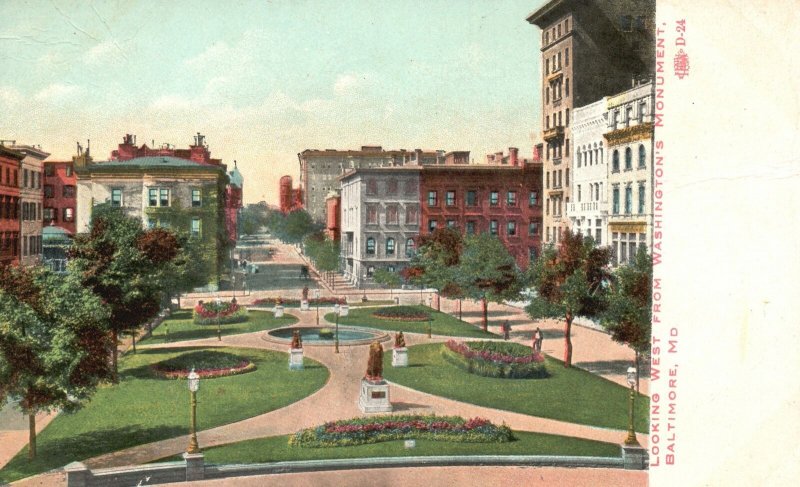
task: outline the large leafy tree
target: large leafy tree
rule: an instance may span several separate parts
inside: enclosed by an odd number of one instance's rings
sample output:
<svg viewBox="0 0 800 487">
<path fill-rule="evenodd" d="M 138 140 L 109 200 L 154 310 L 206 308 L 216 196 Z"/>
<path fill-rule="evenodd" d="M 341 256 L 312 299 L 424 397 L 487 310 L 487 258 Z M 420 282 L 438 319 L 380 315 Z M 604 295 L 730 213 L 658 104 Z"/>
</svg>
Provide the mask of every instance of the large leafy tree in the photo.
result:
<svg viewBox="0 0 800 487">
<path fill-rule="evenodd" d="M 484 331 L 488 331 L 488 301 L 499 303 L 518 297 L 521 289 L 521 280 L 516 267 L 516 262 L 501 241 L 494 235 L 485 233 L 466 238 L 459 265 L 456 270 L 457 277 L 456 281 L 466 296 L 482 301 L 482 324 Z"/>
<path fill-rule="evenodd" d="M 564 333 L 564 367 L 571 367 L 573 346 L 571 340 L 571 327 L 575 316 L 598 317 L 605 307 L 604 293 L 610 280 L 608 265 L 610 257 L 610 249 L 596 247 L 591 237 L 584 238 L 579 234 L 567 230 L 563 233 L 559 248 L 549 246 L 529 269 L 529 280 L 536 292 L 526 310 L 532 319 L 551 318 L 565 318 Z"/>
<path fill-rule="evenodd" d="M 640 357 L 649 353 L 651 344 L 652 316 L 652 262 L 651 257 L 644 248 L 640 248 L 634 260 L 626 265 L 620 266 L 615 273 L 615 278 L 608 296 L 608 306 L 601 320 L 602 325 L 608 330 L 615 341 L 625 344 L 635 351 L 636 381 L 637 391 L 639 387 Z"/>
<path fill-rule="evenodd" d="M 83 285 L 92 290 L 111 310 L 111 318 L 108 323 L 108 331 L 112 341 L 111 356 L 115 381 L 117 376 L 117 344 L 123 333 L 133 333 L 157 314 L 167 285 L 173 280 L 164 275 L 169 272 L 169 267 L 180 251 L 177 238 L 170 232 L 160 229 L 144 230 L 140 219 L 125 215 L 120 209 L 104 205 L 94 207 L 89 233 L 76 235 L 69 251 L 70 263 L 69 271 L 76 275 Z"/>
<path fill-rule="evenodd" d="M 284 237 L 287 242 L 292 243 L 298 243 L 302 241 L 305 236 L 317 230 L 317 227 L 314 223 L 312 218 L 308 212 L 302 209 L 298 209 L 288 213 L 285 218 L 284 231 Z"/>
<path fill-rule="evenodd" d="M 463 292 L 457 281 L 458 269 L 464 247 L 464 240 L 460 232 L 452 228 L 439 228 L 430 234 L 419 236 L 417 252 L 412 260 L 412 265 L 421 269 L 422 273 L 418 279 L 420 283 L 426 287 L 436 289 L 439 294 L 460 300 L 463 296 Z"/>
<path fill-rule="evenodd" d="M 60 409 L 69 411 L 79 408 L 94 392 L 99 382 L 112 377 L 106 351 L 111 344 L 106 329 L 110 314 L 109 309 L 90 290 L 83 288 L 74 275 L 58 276 L 42 269 L 2 267 L 0 271 L 0 404 L 10 397 L 18 400 L 18 406 L 29 419 L 29 459 L 36 457 L 36 416 L 38 412 Z"/>
<path fill-rule="evenodd" d="M 398 272 L 383 268 L 380 268 L 375 270 L 373 277 L 376 282 L 390 289 L 390 298 L 392 295 L 393 290 L 401 285 L 403 279 Z"/>
<path fill-rule="evenodd" d="M 338 242 L 333 240 L 326 236 L 321 232 L 316 232 L 306 236 L 303 240 L 304 253 L 314 262 L 314 265 L 318 272 L 328 274 L 338 269 L 339 265 L 340 248 Z"/>
</svg>

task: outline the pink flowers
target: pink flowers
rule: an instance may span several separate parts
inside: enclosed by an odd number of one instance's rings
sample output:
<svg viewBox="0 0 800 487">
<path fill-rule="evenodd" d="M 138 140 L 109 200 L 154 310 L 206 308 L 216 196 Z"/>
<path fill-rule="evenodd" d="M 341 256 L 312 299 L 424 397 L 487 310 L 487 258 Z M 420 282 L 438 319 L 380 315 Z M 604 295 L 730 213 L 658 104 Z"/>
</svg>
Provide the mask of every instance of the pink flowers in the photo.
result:
<svg viewBox="0 0 800 487">
<path fill-rule="evenodd" d="M 450 339 L 445 345 L 450 350 L 463 356 L 468 359 L 476 359 L 491 362 L 505 364 L 516 364 L 539 363 L 544 362 L 544 357 L 540 354 L 532 351 L 531 355 L 521 357 L 483 350 L 474 350 L 464 343 L 460 343 Z"/>
<path fill-rule="evenodd" d="M 207 319 L 220 317 L 221 318 L 229 316 L 237 312 L 241 308 L 238 304 L 231 302 L 220 303 L 220 305 L 213 304 L 200 301 L 194 308 L 195 313 L 203 318 Z"/>
<path fill-rule="evenodd" d="M 215 368 L 195 369 L 195 372 L 202 378 L 213 378 L 234 375 L 255 369 L 255 365 L 245 359 L 231 367 Z M 186 378 L 190 371 L 185 369 L 175 370 L 156 364 L 152 366 L 153 371 L 162 377 L 169 379 L 175 379 Z"/>
<path fill-rule="evenodd" d="M 491 424 L 489 420 L 475 417 L 470 419 L 465 422 L 450 422 L 445 420 L 423 421 L 425 420 L 387 421 L 380 421 L 362 424 L 358 423 L 348 423 L 342 424 L 335 422 L 329 422 L 324 425 L 324 431 L 327 433 L 344 433 L 375 432 L 391 430 L 414 430 L 419 432 L 441 430 L 452 430 L 467 431 Z"/>
</svg>

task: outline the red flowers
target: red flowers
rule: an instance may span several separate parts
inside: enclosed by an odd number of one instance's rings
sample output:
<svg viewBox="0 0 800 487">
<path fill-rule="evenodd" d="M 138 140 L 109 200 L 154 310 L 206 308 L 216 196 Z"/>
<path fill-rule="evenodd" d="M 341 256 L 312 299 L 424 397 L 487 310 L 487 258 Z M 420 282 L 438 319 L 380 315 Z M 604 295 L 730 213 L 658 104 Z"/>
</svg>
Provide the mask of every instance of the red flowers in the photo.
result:
<svg viewBox="0 0 800 487">
<path fill-rule="evenodd" d="M 450 339 L 445 345 L 450 350 L 463 356 L 468 359 L 476 359 L 490 362 L 506 364 L 516 364 L 539 363 L 544 362 L 544 358 L 541 354 L 534 352 L 530 355 L 521 357 L 482 350 L 473 350 L 464 343 L 460 343 Z"/>
<path fill-rule="evenodd" d="M 422 420 L 390 421 L 378 421 L 370 423 L 354 423 L 329 422 L 324 425 L 324 431 L 327 433 L 344 433 L 371 432 L 393 430 L 412 430 L 422 432 L 427 432 L 439 430 L 452 430 L 467 431 L 491 424 L 489 420 L 475 417 L 464 422 L 452 422 L 445 420 L 438 420 L 428 421 Z"/>
<path fill-rule="evenodd" d="M 218 305 L 210 303 L 205 303 L 201 301 L 194 308 L 195 313 L 202 317 L 207 319 L 220 317 L 221 318 L 229 316 L 237 312 L 241 308 L 238 304 L 230 302 L 223 302 Z"/>
<path fill-rule="evenodd" d="M 249 361 L 244 359 L 237 364 L 231 367 L 216 368 L 194 369 L 200 378 L 213 378 L 234 375 L 255 369 L 255 365 Z M 186 369 L 180 369 L 176 370 L 156 364 L 150 367 L 159 376 L 169 379 L 177 379 L 186 378 L 190 371 Z"/>
</svg>

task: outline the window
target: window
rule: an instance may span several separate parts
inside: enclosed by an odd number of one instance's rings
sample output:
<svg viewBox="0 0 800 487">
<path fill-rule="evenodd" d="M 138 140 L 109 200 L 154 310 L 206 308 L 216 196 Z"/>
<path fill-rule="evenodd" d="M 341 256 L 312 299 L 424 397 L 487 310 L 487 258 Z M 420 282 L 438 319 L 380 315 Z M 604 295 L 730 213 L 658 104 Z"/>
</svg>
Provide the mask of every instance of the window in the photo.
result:
<svg viewBox="0 0 800 487">
<path fill-rule="evenodd" d="M 455 191 L 450 190 L 446 192 L 446 206 L 454 206 L 455 204 L 455 200 L 456 196 Z"/>
<path fill-rule="evenodd" d="M 465 200 L 466 206 L 476 206 L 477 202 L 477 192 L 474 190 L 468 190 L 465 196 Z"/>
<path fill-rule="evenodd" d="M 437 227 L 437 221 L 433 219 L 431 219 L 430 221 L 429 219 L 429 224 L 428 229 L 431 233 L 435 231 Z"/>
<path fill-rule="evenodd" d="M 625 189 L 625 214 L 631 214 L 632 210 L 632 188 L 629 184 Z"/>
<path fill-rule="evenodd" d="M 407 257 L 411 257 L 414 255 L 415 251 L 415 243 L 413 239 L 414 238 L 408 238 L 406 242 L 406 255 Z"/>
<path fill-rule="evenodd" d="M 28 171 L 27 169 L 23 169 L 23 187 L 27 188 L 28 186 Z"/>
<path fill-rule="evenodd" d="M 112 189 L 111 192 L 111 205 L 117 207 L 122 206 L 122 190 L 120 189 Z"/>
<path fill-rule="evenodd" d="M 192 207 L 200 207 L 201 205 L 201 190 L 199 189 L 192 189 L 191 193 L 192 203 Z"/>
<path fill-rule="evenodd" d="M 618 187 L 614 187 L 612 193 L 612 213 L 616 215 L 619 214 L 619 189 Z"/>
<path fill-rule="evenodd" d="M 549 170 L 546 174 L 546 189 L 549 189 L 550 187 L 550 174 Z"/>
<path fill-rule="evenodd" d="M 68 198 L 74 198 L 75 196 L 75 186 L 71 185 L 64 185 L 62 191 L 63 197 Z"/>
<path fill-rule="evenodd" d="M 619 152 L 618 150 L 614 150 L 612 157 L 612 172 L 619 172 Z"/>
<path fill-rule="evenodd" d="M 564 86 L 565 96 L 568 97 L 569 97 L 570 93 L 570 81 L 568 77 L 566 78 L 565 79 Z"/>
<path fill-rule="evenodd" d="M 582 193 L 581 190 L 581 185 L 577 185 L 577 201 L 580 202 L 581 202 Z"/>
<path fill-rule="evenodd" d="M 393 195 L 397 194 L 398 188 L 398 183 L 396 179 L 391 179 L 387 181 L 387 194 Z"/>
<path fill-rule="evenodd" d="M 65 173 L 66 177 L 71 177 L 73 173 L 73 166 L 71 165 L 67 165 L 65 168 Z"/>
<path fill-rule="evenodd" d="M 367 205 L 367 217 L 366 224 L 373 225 L 378 224 L 378 213 L 376 205 Z"/>
<path fill-rule="evenodd" d="M 412 195 L 416 193 L 417 189 L 417 184 L 412 180 L 406 180 L 404 186 L 404 191 L 406 195 Z"/>
<path fill-rule="evenodd" d="M 568 167 L 565 171 L 565 185 L 568 186 L 569 186 L 569 176 L 570 170 Z"/>
<path fill-rule="evenodd" d="M 490 223 L 490 233 L 493 235 L 497 235 L 498 233 L 498 221 L 496 220 L 491 220 Z"/>
<path fill-rule="evenodd" d="M 54 176 L 55 174 L 55 167 L 51 164 L 45 164 L 44 167 L 45 176 Z"/>
<path fill-rule="evenodd" d="M 476 222 L 474 221 L 467 221 L 466 224 L 466 233 L 469 235 L 474 235 L 476 232 Z"/>
<path fill-rule="evenodd" d="M 397 205 L 387 205 L 386 213 L 387 217 L 386 223 L 391 225 L 395 225 L 399 224 L 398 209 Z"/>
<path fill-rule="evenodd" d="M 499 192 L 497 191 L 491 191 L 490 193 L 489 202 L 491 206 L 497 206 L 499 203 Z"/>
<path fill-rule="evenodd" d="M 629 147 L 625 149 L 625 170 L 631 170 L 632 168 L 632 151 L 630 147 Z"/>
<path fill-rule="evenodd" d="M 645 168 L 646 166 L 646 150 L 644 146 L 645 145 L 640 144 L 638 148 L 638 168 Z"/>
<path fill-rule="evenodd" d="M 169 189 L 164 188 L 160 188 L 160 196 L 159 200 L 160 206 L 165 207 L 170 205 L 169 198 Z"/>
<path fill-rule="evenodd" d="M 558 24 L 557 27 L 557 36 L 560 37 L 561 35 L 561 26 L 562 28 L 561 24 Z"/>
<path fill-rule="evenodd" d="M 46 220 L 55 220 L 55 210 L 52 208 L 44 208 L 44 214 L 43 219 Z"/>
<path fill-rule="evenodd" d="M 437 206 L 438 200 L 438 198 L 437 191 L 428 191 L 428 195 L 427 199 L 428 203 L 428 206 L 431 207 Z"/>
<path fill-rule="evenodd" d="M 154 207 L 158 205 L 158 189 L 156 188 L 150 188 L 148 194 L 148 204 L 150 207 Z"/>
<path fill-rule="evenodd" d="M 642 182 L 640 182 L 638 188 L 638 214 L 645 214 L 645 184 Z"/>
<path fill-rule="evenodd" d="M 507 222 L 507 235 L 510 236 L 516 236 L 517 234 L 517 227 L 516 222 L 512 220 Z"/>
<path fill-rule="evenodd" d="M 529 260 L 531 263 L 535 261 L 537 257 L 537 252 L 535 247 L 529 247 Z"/>
<path fill-rule="evenodd" d="M 517 205 L 517 195 L 516 191 L 508 191 L 507 194 L 507 206 L 514 207 Z"/>
<path fill-rule="evenodd" d="M 72 222 L 74 218 L 74 212 L 73 208 L 68 207 L 63 209 L 63 221 L 68 222 Z"/>
<path fill-rule="evenodd" d="M 369 255 L 374 255 L 375 253 L 375 240 L 373 237 L 369 237 L 366 241 L 366 254 Z"/>
<path fill-rule="evenodd" d="M 538 222 L 532 221 L 529 224 L 528 232 L 529 236 L 534 236 L 538 235 Z"/>
<path fill-rule="evenodd" d="M 395 253 L 395 240 L 392 238 L 387 238 L 385 246 L 386 254 L 387 255 L 394 255 Z"/>
<path fill-rule="evenodd" d="M 565 66 L 569 66 L 569 48 L 566 48 L 565 51 L 565 55 L 564 64 Z"/>
<path fill-rule="evenodd" d="M 547 59 L 546 62 L 546 67 L 545 74 L 548 75 L 550 70 L 550 66 L 549 59 Z"/>
<path fill-rule="evenodd" d="M 529 207 L 533 207 L 537 206 L 538 202 L 538 193 L 535 191 L 530 191 L 529 194 Z"/>
<path fill-rule="evenodd" d="M 43 193 L 45 198 L 52 198 L 54 194 L 54 190 L 52 185 L 46 185 L 45 184 Z M 49 167 L 53 167 L 51 166 L 46 166 Z"/>
<path fill-rule="evenodd" d="M 192 236 L 196 237 L 200 237 L 201 235 L 201 221 L 199 217 L 193 217 L 191 223 L 191 232 Z"/>
<path fill-rule="evenodd" d="M 366 194 L 368 194 L 373 195 L 377 193 L 377 181 L 373 179 L 368 179 L 366 182 Z"/>
<path fill-rule="evenodd" d="M 418 207 L 408 207 L 406 210 L 406 224 L 413 224 L 415 225 L 419 223 L 418 214 Z"/>
<path fill-rule="evenodd" d="M 598 246 L 602 245 L 601 237 L 602 233 L 601 228 L 597 228 L 596 230 L 595 241 L 596 245 Z"/>
</svg>

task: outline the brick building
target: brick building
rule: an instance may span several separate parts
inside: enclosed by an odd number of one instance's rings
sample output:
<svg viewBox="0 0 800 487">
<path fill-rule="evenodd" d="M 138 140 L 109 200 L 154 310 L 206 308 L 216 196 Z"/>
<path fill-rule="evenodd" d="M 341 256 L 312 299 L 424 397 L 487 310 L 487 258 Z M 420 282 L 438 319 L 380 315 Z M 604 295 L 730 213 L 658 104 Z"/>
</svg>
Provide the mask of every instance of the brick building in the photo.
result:
<svg viewBox="0 0 800 487">
<path fill-rule="evenodd" d="M 68 234 L 74 234 L 76 230 L 76 194 L 77 180 L 74 170 L 74 165 L 72 161 L 44 161 L 43 213 L 43 223 L 45 227 L 52 225 L 58 226 L 66 230 Z"/>
<path fill-rule="evenodd" d="M 467 235 L 487 232 L 497 236 L 513 256 L 521 268 L 526 268 L 531 260 L 537 256 L 541 249 L 542 205 L 542 164 L 539 160 L 519 158 L 518 149 L 510 147 L 509 154 L 504 156 L 501 152 L 487 156 L 487 164 L 468 164 L 469 153 L 451 153 L 445 159 L 445 164 L 425 166 L 420 176 L 421 233 L 430 233 L 441 225 L 457 228 Z"/>
<path fill-rule="evenodd" d="M 38 146 L 24 145 L 12 145 L 11 149 L 24 154 L 21 166 L 18 184 L 20 191 L 20 251 L 19 256 L 21 265 L 35 265 L 41 263 L 42 242 L 43 174 L 43 161 L 50 155 Z"/>
<path fill-rule="evenodd" d="M 287 175 L 280 178 L 279 183 L 279 207 L 281 212 L 285 214 L 295 210 L 303 208 L 303 193 L 301 188 L 294 188 L 292 177 Z"/>
<path fill-rule="evenodd" d="M 590 2 L 579 0 L 551 0 L 530 15 L 527 20 L 541 29 L 541 60 L 542 138 L 545 143 L 543 154 L 543 168 L 545 176 L 544 209 L 545 242 L 557 243 L 562 230 L 569 227 L 566 210 L 571 198 L 570 169 L 573 163 L 574 142 L 570 122 L 570 113 L 574 108 L 592 103 L 607 95 L 618 93 L 631 86 L 631 80 L 652 76 L 655 68 L 654 26 L 655 20 L 655 0 L 602 0 Z"/>
<path fill-rule="evenodd" d="M 19 218 L 20 192 L 18 181 L 20 168 L 24 155 L 0 144 L 0 265 L 13 265 L 19 263 L 20 240 L 20 222 Z"/>
</svg>

